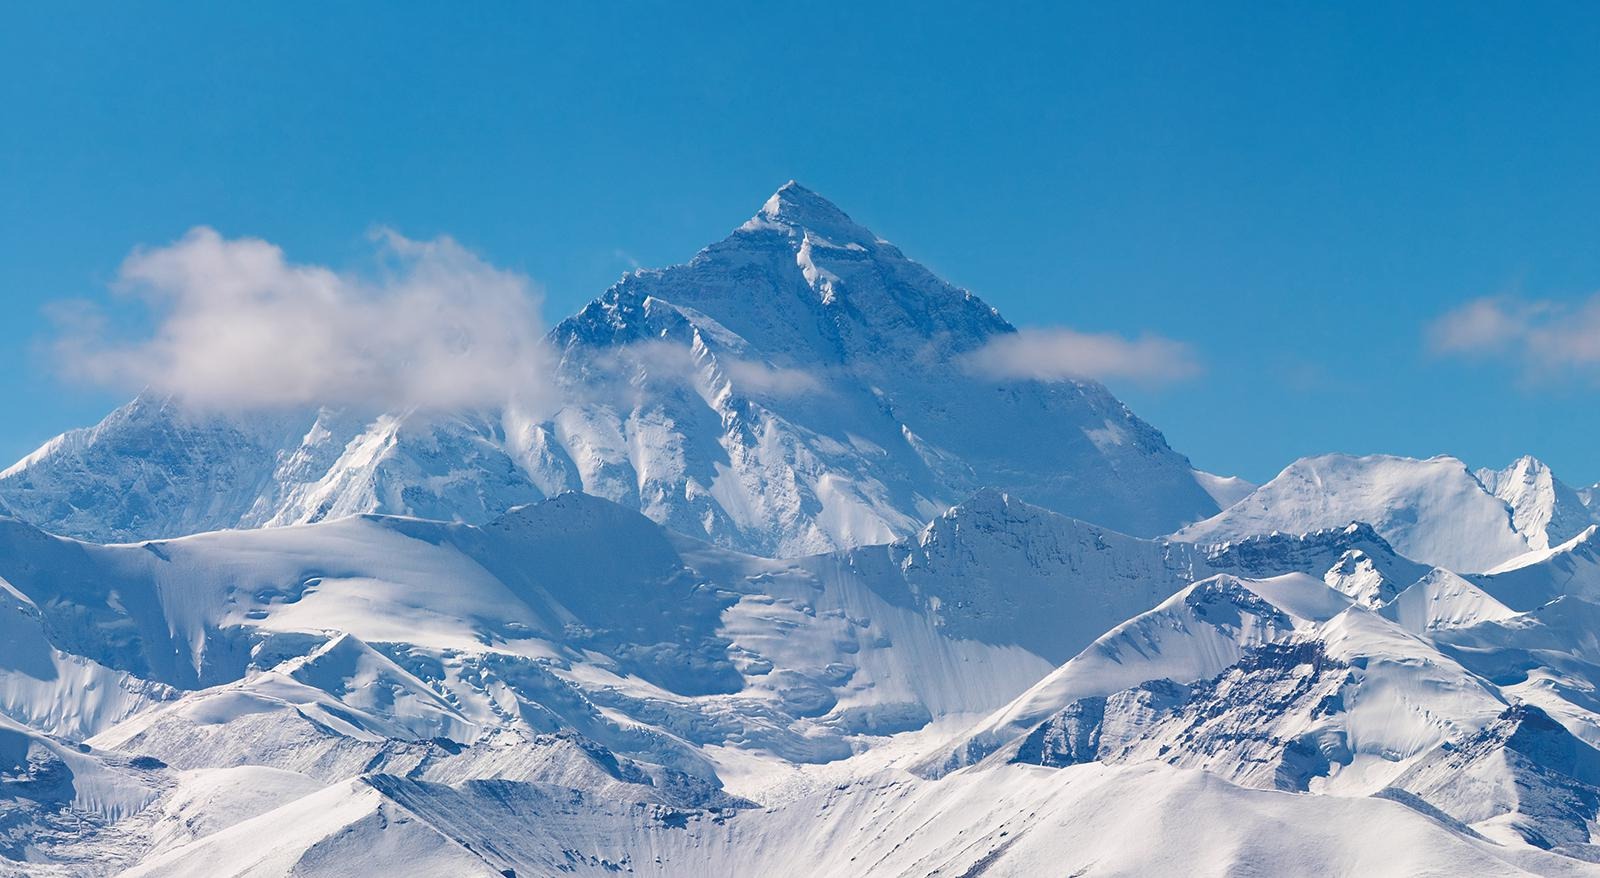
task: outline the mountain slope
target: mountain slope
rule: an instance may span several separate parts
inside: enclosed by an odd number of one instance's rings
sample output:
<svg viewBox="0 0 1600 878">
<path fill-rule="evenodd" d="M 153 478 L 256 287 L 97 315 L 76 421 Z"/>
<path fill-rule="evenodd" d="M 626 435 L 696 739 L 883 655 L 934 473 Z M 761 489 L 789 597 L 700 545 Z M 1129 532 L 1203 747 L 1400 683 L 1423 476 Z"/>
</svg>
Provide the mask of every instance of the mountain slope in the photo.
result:
<svg viewBox="0 0 1600 878">
<path fill-rule="evenodd" d="M 1056 663 L 1066 660 L 1110 626 L 1166 598 L 1209 569 L 1207 560 L 1184 544 L 1138 539 L 1037 508 L 995 490 L 984 490 L 935 519 L 917 535 L 882 547 L 863 547 L 843 554 L 851 568 L 880 594 L 897 603 L 908 603 L 932 618 L 947 637 L 1014 644 Z"/>
<path fill-rule="evenodd" d="M 1399 803 L 1382 799 L 1296 796 L 1237 787 L 1203 772 L 1148 765 L 1113 767 L 1095 765 L 1055 771 L 1013 765 L 932 783 L 899 775 L 871 777 L 783 806 L 729 816 L 697 811 L 628 807 L 535 785 L 483 783 L 451 787 L 380 776 L 330 789 L 163 856 L 127 873 L 131 877 L 349 874 L 507 876 L 560 874 L 682 876 L 1152 874 L 1336 874 L 1431 876 L 1593 875 L 1599 868 L 1536 850 L 1503 847 L 1458 831 Z"/>
<path fill-rule="evenodd" d="M 1247 496 L 1259 486 L 1238 476 L 1221 476 L 1197 470 L 1195 475 L 1200 484 L 1212 497 L 1220 509 L 1225 509 Z"/>
<path fill-rule="evenodd" d="M 1532 552 L 1486 573 L 1472 577 L 1480 586 L 1508 605 L 1520 610 L 1530 610 L 1564 595 L 1571 595 L 1593 601 L 1600 600 L 1600 526 L 1592 525 L 1564 543 L 1543 551 Z"/>
<path fill-rule="evenodd" d="M 368 414 L 314 409 L 224 416 L 155 397 L 139 397 L 95 427 L 64 434 L 0 475 L 0 509 L 56 533 L 103 541 L 161 538 L 224 528 L 293 524 L 373 511 L 475 523 L 566 490 L 582 490 L 639 510 L 674 529 L 759 555 L 793 556 L 883 542 L 912 533 L 925 521 L 982 487 L 995 487 L 1038 505 L 1129 534 L 1154 536 L 1211 514 L 1237 485 L 1199 475 L 1162 437 L 1095 382 L 989 379 L 965 370 L 966 355 L 1015 331 L 992 307 L 936 277 L 815 194 L 791 182 L 774 195 L 751 220 L 680 267 L 635 272 L 553 330 L 559 410 Z"/>
</svg>

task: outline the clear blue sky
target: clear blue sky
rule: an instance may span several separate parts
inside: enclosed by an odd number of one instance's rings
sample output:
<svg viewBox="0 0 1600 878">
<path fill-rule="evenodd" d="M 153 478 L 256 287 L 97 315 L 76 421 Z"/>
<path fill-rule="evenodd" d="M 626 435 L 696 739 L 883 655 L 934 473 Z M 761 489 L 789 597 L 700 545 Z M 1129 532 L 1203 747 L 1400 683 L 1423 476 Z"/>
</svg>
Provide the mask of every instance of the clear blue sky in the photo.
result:
<svg viewBox="0 0 1600 878">
<path fill-rule="evenodd" d="M 1574 303 L 1600 288 L 1600 8 L 1591 4 L 1032 4 L 999 11 L 982 4 L 698 4 L 377 4 L 67 4 L 8 8 L 0 23 L 0 454 L 11 460 L 58 431 L 97 420 L 117 399 L 60 384 L 37 348 L 50 329 L 40 310 L 54 299 L 98 297 L 134 245 L 168 243 L 197 223 L 280 243 L 295 260 L 345 265 L 361 258 L 374 223 L 420 238 L 444 233 L 543 284 L 552 321 L 591 299 L 631 265 L 678 263 L 750 215 L 782 181 L 797 177 L 937 271 L 995 304 L 1013 323 L 1168 336 L 1193 343 L 1207 367 L 1202 377 L 1164 389 L 1112 386 L 1200 467 L 1263 479 L 1297 456 L 1330 450 L 1459 455 L 1476 464 L 1500 464 L 1525 451 L 1544 457 L 1572 483 L 1600 480 L 1600 412 L 1592 373 L 1530 382 L 1510 362 L 1443 359 L 1425 350 L 1423 326 L 1471 298 L 1505 293 Z"/>
</svg>

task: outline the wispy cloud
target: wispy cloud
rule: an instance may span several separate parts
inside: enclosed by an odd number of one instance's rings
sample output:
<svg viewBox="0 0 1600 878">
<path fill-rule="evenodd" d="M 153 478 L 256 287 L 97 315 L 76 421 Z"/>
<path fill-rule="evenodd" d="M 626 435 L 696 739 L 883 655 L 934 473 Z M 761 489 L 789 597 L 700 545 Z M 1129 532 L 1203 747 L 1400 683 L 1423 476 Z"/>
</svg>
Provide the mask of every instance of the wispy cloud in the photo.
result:
<svg viewBox="0 0 1600 878">
<path fill-rule="evenodd" d="M 114 291 L 143 305 L 153 320 L 150 332 L 117 338 L 103 310 L 86 305 L 67 313 L 54 348 L 60 368 L 70 377 L 107 387 L 154 389 L 204 406 L 265 407 L 327 403 L 386 409 L 537 403 L 547 394 L 549 369 L 536 290 L 528 278 L 493 267 L 449 238 L 418 242 L 384 229 L 372 236 L 381 268 L 366 277 L 288 261 L 279 247 L 256 238 L 228 239 L 202 226 L 168 246 L 136 250 L 123 264 Z"/>
<path fill-rule="evenodd" d="M 1576 303 L 1502 296 L 1475 299 L 1447 313 L 1426 326 L 1427 347 L 1435 354 L 1460 357 L 1498 359 L 1514 363 L 1526 378 L 1552 377 L 1580 372 L 1600 379 L 1600 293 Z"/>
<path fill-rule="evenodd" d="M 1152 385 L 1167 384 L 1194 377 L 1203 371 L 1198 357 L 1188 344 L 1159 336 L 1144 335 L 1131 339 L 1112 334 L 1091 334 L 1064 328 L 1026 329 L 1014 333 L 998 336 L 981 348 L 964 356 L 964 365 L 974 372 L 996 378 L 1023 378 L 1049 381 L 1070 379 L 1125 380 Z"/>
<path fill-rule="evenodd" d="M 729 351 L 720 351 L 713 356 L 698 351 L 689 344 L 666 340 L 650 340 L 627 344 L 597 358 L 595 362 L 602 370 L 600 377 L 628 382 L 643 379 L 695 386 L 710 394 L 720 392 L 724 382 L 736 393 L 755 398 L 785 398 L 824 391 L 824 386 L 817 376 L 805 370 L 776 366 L 756 360 L 741 357 Z"/>
<path fill-rule="evenodd" d="M 628 252 L 620 248 L 615 248 L 613 252 L 614 258 L 628 265 L 631 270 L 637 271 L 643 267 L 640 261 Z"/>
</svg>

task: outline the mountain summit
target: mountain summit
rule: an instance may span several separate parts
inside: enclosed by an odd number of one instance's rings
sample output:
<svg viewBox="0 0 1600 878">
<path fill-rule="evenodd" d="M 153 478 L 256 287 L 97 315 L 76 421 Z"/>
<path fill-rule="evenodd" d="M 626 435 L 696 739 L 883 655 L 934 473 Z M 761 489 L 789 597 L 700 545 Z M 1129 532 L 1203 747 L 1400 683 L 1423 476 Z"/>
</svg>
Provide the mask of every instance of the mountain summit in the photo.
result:
<svg viewBox="0 0 1600 878">
<path fill-rule="evenodd" d="M 1597 522 L 1577 492 L 1554 477 L 1548 466 L 1532 457 L 1522 457 L 1503 470 L 1471 470 L 1460 460 L 1446 456 L 1422 460 L 1385 455 L 1355 456 L 1330 454 L 1297 460 L 1264 485 L 1211 519 L 1193 524 L 1174 535 L 1178 539 L 1212 544 L 1275 532 L 1302 533 L 1356 521 L 1368 523 L 1405 556 L 1460 572 L 1485 572 L 1533 552 L 1551 551 Z"/>
<path fill-rule="evenodd" d="M 1217 512 L 1217 504 L 1160 434 L 1094 381 L 994 380 L 963 369 L 961 356 L 1016 330 L 978 296 L 943 281 L 817 194 L 793 182 L 778 190 L 749 221 L 681 266 L 634 272 L 550 332 L 563 404 L 554 413 L 504 409 L 426 415 L 396 412 L 369 419 L 334 410 L 218 416 L 163 399 L 137 399 L 95 427 L 60 436 L 0 475 L 0 510 L 62 535 L 117 541 L 172 536 L 211 529 L 291 524 L 373 511 L 479 523 L 524 503 L 576 489 L 631 507 L 676 530 L 753 553 L 786 556 L 884 542 L 906 535 L 978 489 L 992 487 L 1039 506 L 1134 535 L 1159 535 Z"/>
<path fill-rule="evenodd" d="M 792 180 L 778 189 L 765 203 L 757 215 L 744 228 L 750 228 L 765 222 L 787 226 L 820 235 L 840 244 L 850 243 L 867 244 L 880 241 L 871 231 L 857 224 L 841 209 L 824 197 Z"/>
</svg>

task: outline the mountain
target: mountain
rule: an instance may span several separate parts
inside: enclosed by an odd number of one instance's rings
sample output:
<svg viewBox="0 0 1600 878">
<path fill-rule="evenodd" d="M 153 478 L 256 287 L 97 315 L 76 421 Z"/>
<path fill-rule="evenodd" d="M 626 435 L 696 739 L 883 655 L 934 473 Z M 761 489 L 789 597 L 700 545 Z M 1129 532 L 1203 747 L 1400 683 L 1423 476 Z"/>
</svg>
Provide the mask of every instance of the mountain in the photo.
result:
<svg viewBox="0 0 1600 878">
<path fill-rule="evenodd" d="M 1569 731 L 1537 707 L 1521 704 L 1508 708 L 1491 725 L 1462 742 L 1435 750 L 1397 779 L 1391 788 L 1422 798 L 1467 824 L 1490 822 L 1516 833 L 1532 845 L 1547 849 L 1566 846 L 1582 849 L 1590 844 L 1596 803 L 1600 798 L 1600 751 L 1576 739 Z"/>
<path fill-rule="evenodd" d="M 1205 565 L 1212 570 L 1254 578 L 1267 578 L 1296 572 L 1319 574 L 1327 586 L 1366 606 L 1380 606 L 1429 573 L 1430 568 L 1400 555 L 1368 524 L 1356 523 L 1345 526 L 1299 534 L 1280 532 L 1206 546 L 1204 551 Z"/>
<path fill-rule="evenodd" d="M 496 782 L 582 790 L 607 802 L 715 810 L 748 808 L 749 782 L 727 788 L 756 766 L 827 766 L 876 741 L 992 710 L 1094 638 L 1098 631 L 1185 583 L 1203 563 L 1188 546 L 1124 536 L 986 490 L 896 543 L 778 561 L 743 555 L 670 532 L 634 511 L 590 495 L 566 493 L 477 526 L 363 514 L 304 526 L 214 532 L 171 540 L 103 546 L 50 535 L 22 522 L 0 519 L 0 586 L 11 605 L 0 663 L 0 714 L 110 765 L 137 764 L 134 815 L 101 813 L 73 799 L 28 800 L 17 825 L 40 827 L 78 820 L 105 824 L 106 840 L 61 839 L 26 856 L 58 866 L 91 849 L 110 864 L 160 854 L 257 814 L 237 801 L 252 772 L 293 800 L 361 777 L 391 775 L 443 786 Z M 67 760 L 80 785 L 108 770 Z"/>
<path fill-rule="evenodd" d="M 1508 504 L 1513 510 L 1513 526 L 1524 536 L 1532 550 L 1548 549 L 1567 541 L 1598 521 L 1577 491 L 1560 481 L 1545 463 L 1525 455 L 1503 470 L 1479 469 L 1476 475 L 1487 490 Z"/>
<path fill-rule="evenodd" d="M 1487 573 L 1471 577 L 1478 585 L 1509 605 L 1524 610 L 1530 610 L 1566 594 L 1600 602 L 1600 526 L 1592 525 L 1564 543 L 1546 550 L 1530 553 Z"/>
<path fill-rule="evenodd" d="M 1276 532 L 1299 533 L 1355 522 L 1368 522 L 1403 555 L 1463 573 L 1476 573 L 1520 562 L 1524 555 L 1556 548 L 1600 521 L 1578 492 L 1560 481 L 1545 463 L 1526 455 L 1505 469 L 1469 471 L 1463 462 L 1446 456 L 1424 460 L 1378 455 L 1362 457 L 1334 454 L 1298 460 L 1273 479 L 1210 519 L 1192 524 L 1174 535 L 1176 539 L 1210 543 Z"/>
<path fill-rule="evenodd" d="M 15 769 L 0 778 L 0 874 L 64 875 L 429 874 L 783 874 L 795 861 L 823 874 L 1030 873 L 1050 862 L 1172 872 L 1188 859 L 1305 869 L 1431 867 L 1485 874 L 1585 874 L 1573 853 L 1587 842 L 1587 749 L 1600 739 L 1600 714 L 1587 704 L 1600 657 L 1577 633 L 1600 608 L 1517 614 L 1469 581 L 1403 558 L 1367 525 L 1206 546 L 1127 536 L 985 490 L 895 542 L 785 560 L 755 558 L 679 535 L 614 502 L 570 492 L 475 526 L 377 515 L 106 547 L 49 535 L 18 521 L 0 521 L 0 575 L 14 608 L 0 659 L 0 757 L 11 739 Z M 1442 761 L 1471 752 L 1467 776 L 1499 784 L 1495 799 L 1471 804 Z M 1127 845 L 1138 832 L 1158 832 L 1165 846 Z M 1279 790 L 1337 793 L 1284 800 Z"/>
<path fill-rule="evenodd" d="M 1600 804 L 1600 749 L 1596 749 L 1593 639 L 1571 635 L 1600 608 L 1567 597 L 1568 612 L 1517 614 L 1454 574 L 1438 569 L 1379 608 L 1362 606 L 1302 573 L 1254 581 L 1220 575 L 1200 582 L 1113 630 L 1009 705 L 923 756 L 915 765 L 927 777 L 988 772 L 1019 763 L 1063 770 L 1090 764 L 1167 766 L 1200 769 L 1247 788 L 1386 798 L 1406 805 L 1473 838 L 1537 847 L 1588 860 Z"/>
<path fill-rule="evenodd" d="M 661 524 L 743 552 L 788 557 L 894 540 L 981 488 L 994 487 L 1043 507 L 1129 534 L 1153 537 L 1212 514 L 1242 486 L 1197 473 L 1160 435 L 1096 382 L 990 379 L 966 369 L 967 355 L 1015 331 L 990 305 L 938 278 L 816 194 L 792 182 L 771 197 L 756 216 L 682 266 L 633 273 L 550 332 L 560 404 L 554 411 L 396 412 L 373 416 L 325 409 L 242 415 L 198 410 L 174 400 L 142 395 L 95 427 L 69 432 L 0 474 L 0 510 L 52 532 L 105 542 L 164 538 L 216 529 L 289 525 L 364 512 L 482 523 L 516 506 L 577 489 L 637 509 Z"/>
<path fill-rule="evenodd" d="M 1274 532 L 1299 533 L 1366 521 L 1404 556 L 1464 573 L 1485 571 L 1533 549 L 1528 535 L 1517 530 L 1511 505 L 1490 491 L 1460 460 L 1444 456 L 1423 460 L 1379 455 L 1360 457 L 1332 454 L 1296 461 L 1263 486 L 1216 516 L 1186 527 L 1174 535 L 1177 539 L 1199 542 L 1218 542 Z M 1529 505 L 1529 522 L 1540 515 Z"/>
<path fill-rule="evenodd" d="M 1250 648 L 1283 639 L 1311 621 L 1329 619 L 1349 605 L 1349 600 L 1306 575 L 1298 573 L 1266 580 L 1248 580 L 1223 574 L 1198 581 L 1154 607 L 1118 625 L 1022 695 L 961 735 L 956 746 L 944 746 L 919 765 L 922 772 L 935 777 L 990 758 L 994 753 L 1025 746 L 1027 736 L 1085 698 L 1102 698 L 1148 682 L 1165 680 L 1181 684 L 1209 678 L 1241 659 Z"/>
<path fill-rule="evenodd" d="M 914 728 L 945 712 L 983 710 L 1048 670 L 1050 662 L 1021 648 L 1003 623 L 993 635 L 947 633 L 913 602 L 897 568 L 854 574 L 848 557 L 825 555 L 793 563 L 742 556 L 676 536 L 630 509 L 571 492 L 478 526 L 367 516 L 293 527 L 215 533 L 137 545 L 97 546 L 49 536 L 14 521 L 0 529 L 0 575 L 31 612 L 18 623 L 30 639 L 103 668 L 97 675 L 62 676 L 51 665 L 8 646 L 14 684 L 49 689 L 62 710 L 24 717 L 48 732 L 112 736 L 181 766 L 220 759 L 260 758 L 268 732 L 236 735 L 221 718 L 238 709 L 256 726 L 281 712 L 284 734 L 329 738 L 340 749 L 353 734 L 362 756 L 328 755 L 361 765 L 372 759 L 370 740 L 473 742 L 496 731 L 530 734 L 575 730 L 621 753 L 715 777 L 683 743 L 734 740 L 800 761 L 827 760 L 849 752 L 843 738 L 884 725 Z M 107 699 L 106 676 L 128 675 L 126 706 L 83 716 Z M 947 667 L 942 679 L 914 671 L 923 665 Z M 299 759 L 316 749 L 300 742 Z"/>
</svg>

